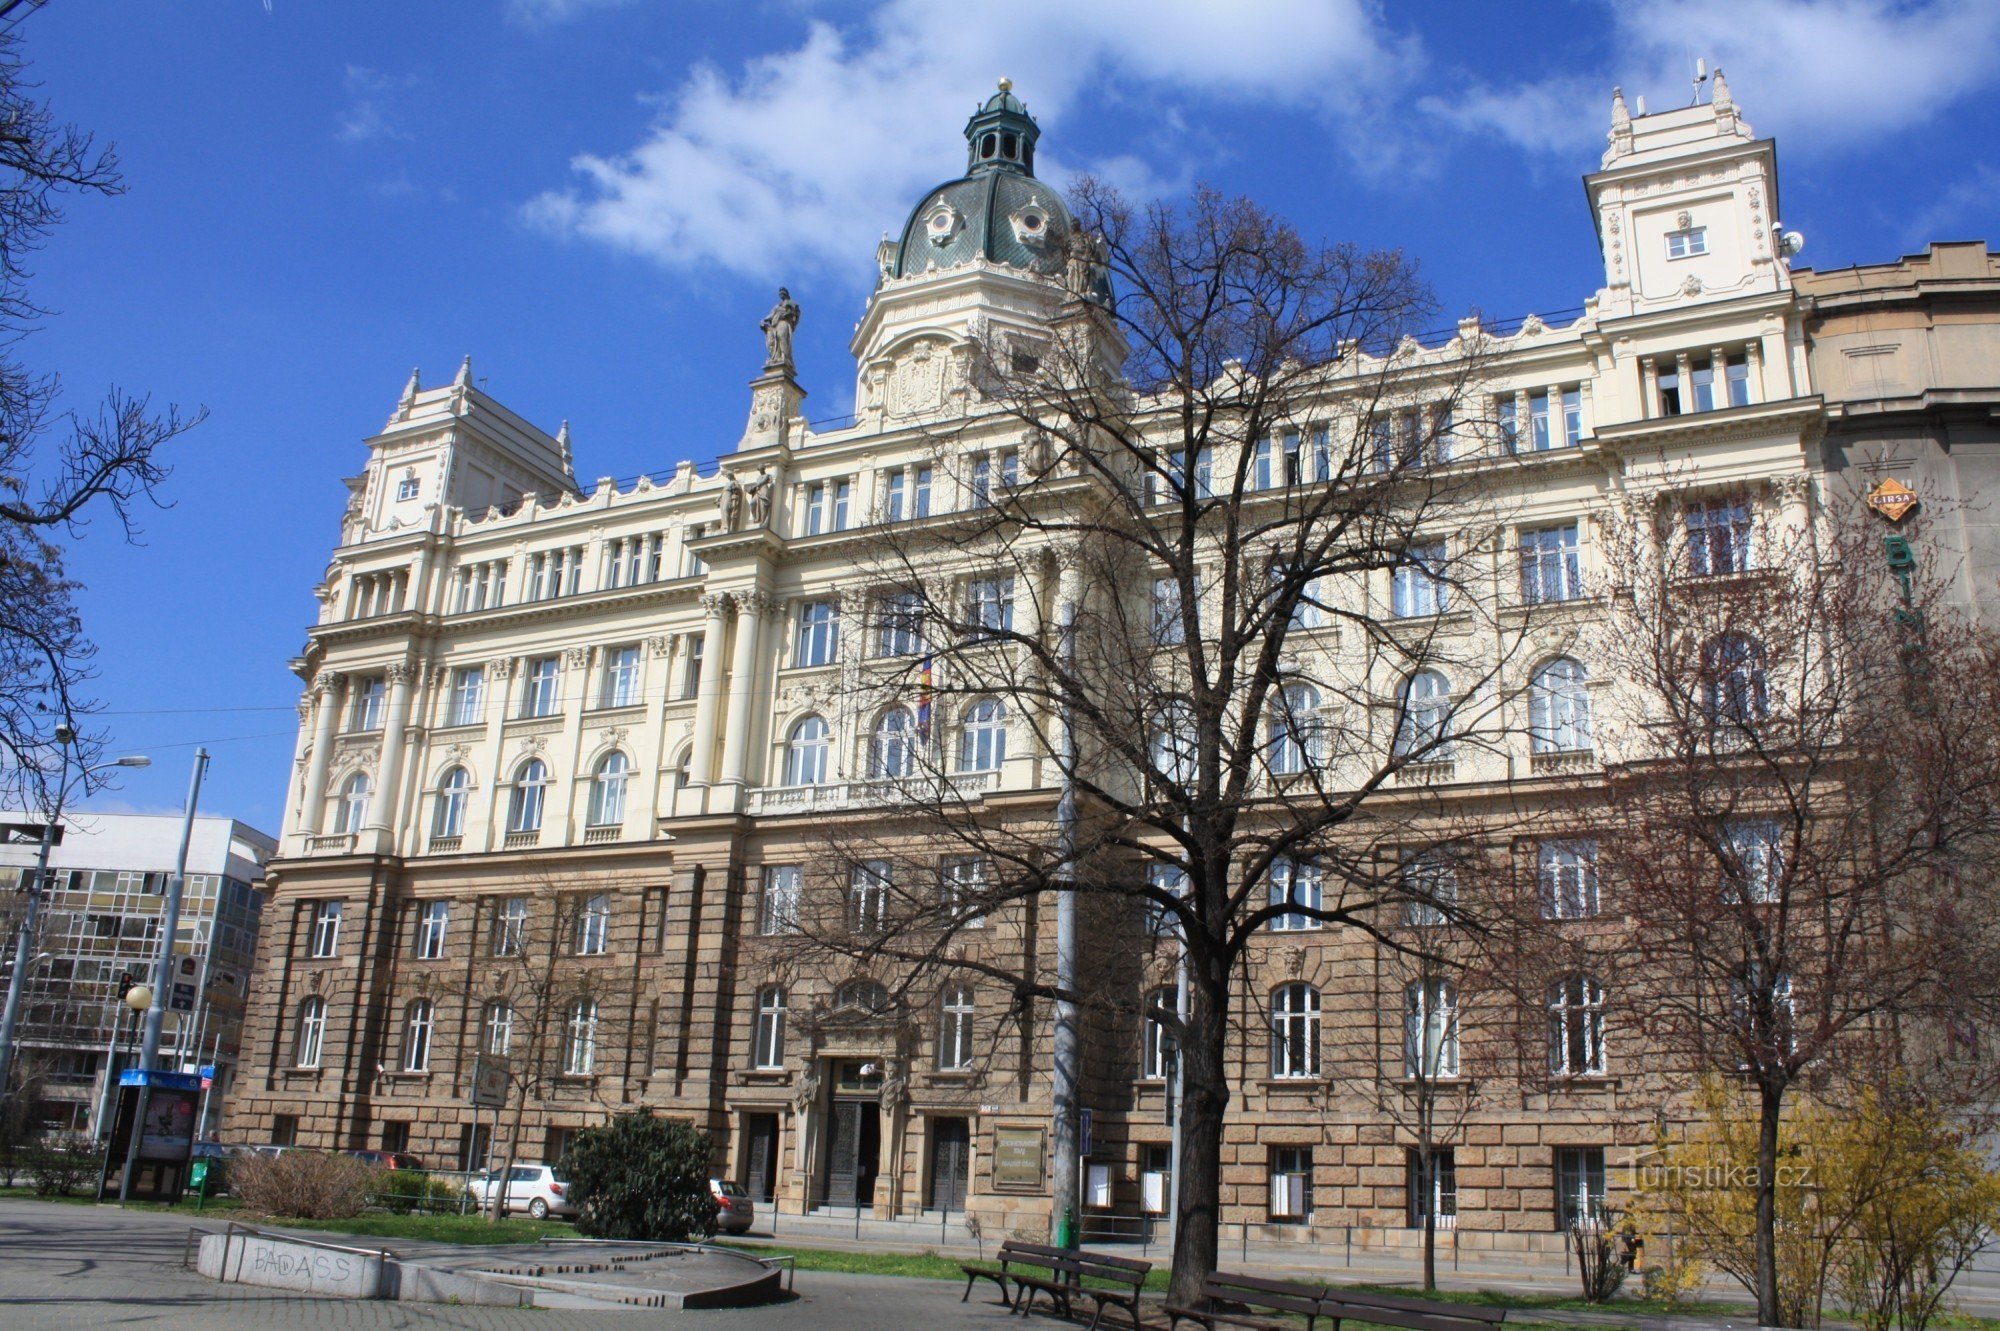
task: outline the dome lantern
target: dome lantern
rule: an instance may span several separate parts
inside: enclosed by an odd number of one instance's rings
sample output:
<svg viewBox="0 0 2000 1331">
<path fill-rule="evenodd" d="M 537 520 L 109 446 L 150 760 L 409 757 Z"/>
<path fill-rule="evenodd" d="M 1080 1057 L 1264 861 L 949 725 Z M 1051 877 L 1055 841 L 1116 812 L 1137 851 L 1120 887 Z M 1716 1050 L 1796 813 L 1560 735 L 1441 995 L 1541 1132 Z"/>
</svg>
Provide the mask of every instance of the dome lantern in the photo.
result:
<svg viewBox="0 0 2000 1331">
<path fill-rule="evenodd" d="M 997 90 L 969 120 L 965 129 L 969 152 L 967 174 L 1004 170 L 1032 176 L 1034 151 L 1039 129 L 1021 101 L 1012 94 L 1012 80 L 1001 78 Z"/>
</svg>

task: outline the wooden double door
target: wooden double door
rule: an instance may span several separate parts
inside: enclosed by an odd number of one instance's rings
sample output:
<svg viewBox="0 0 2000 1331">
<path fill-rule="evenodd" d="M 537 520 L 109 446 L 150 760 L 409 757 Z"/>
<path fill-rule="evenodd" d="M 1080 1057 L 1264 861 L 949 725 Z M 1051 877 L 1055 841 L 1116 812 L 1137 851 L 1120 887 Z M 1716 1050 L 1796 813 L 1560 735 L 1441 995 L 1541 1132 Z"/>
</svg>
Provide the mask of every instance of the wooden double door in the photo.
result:
<svg viewBox="0 0 2000 1331">
<path fill-rule="evenodd" d="M 969 1185 L 970 1157 L 970 1124 L 966 1118 L 941 1118 L 931 1120 L 931 1208 L 940 1211 L 964 1211 Z"/>
<path fill-rule="evenodd" d="M 827 1137 L 825 1199 L 829 1205 L 850 1206 L 872 1205 L 880 1165 L 881 1123 L 878 1103 L 874 1099 L 836 1098 L 832 1100 Z"/>
</svg>

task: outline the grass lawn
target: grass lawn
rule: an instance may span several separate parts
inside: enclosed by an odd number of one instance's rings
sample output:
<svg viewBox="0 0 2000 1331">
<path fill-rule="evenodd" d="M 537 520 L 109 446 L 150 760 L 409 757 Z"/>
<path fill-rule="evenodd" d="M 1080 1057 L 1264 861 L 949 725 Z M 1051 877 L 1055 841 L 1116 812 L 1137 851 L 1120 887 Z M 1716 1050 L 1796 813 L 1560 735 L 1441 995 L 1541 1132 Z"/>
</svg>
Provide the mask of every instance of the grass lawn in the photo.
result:
<svg viewBox="0 0 2000 1331">
<path fill-rule="evenodd" d="M 497 1223 L 478 1215 L 395 1214 L 372 1212 L 353 1218 L 333 1220 L 270 1219 L 272 1226 L 361 1236 L 476 1245 L 538 1242 L 541 1238 L 574 1238 L 577 1233 L 570 1223 L 552 1220 L 538 1221 L 525 1217 L 510 1217 Z"/>
</svg>

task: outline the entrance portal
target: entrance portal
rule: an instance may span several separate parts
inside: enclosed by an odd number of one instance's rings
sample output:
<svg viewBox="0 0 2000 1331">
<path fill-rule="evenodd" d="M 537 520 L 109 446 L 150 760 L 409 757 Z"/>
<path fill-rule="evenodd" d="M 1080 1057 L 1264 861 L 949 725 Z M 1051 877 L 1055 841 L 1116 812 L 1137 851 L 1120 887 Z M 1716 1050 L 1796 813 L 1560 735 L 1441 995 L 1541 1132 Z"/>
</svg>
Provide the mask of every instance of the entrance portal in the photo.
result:
<svg viewBox="0 0 2000 1331">
<path fill-rule="evenodd" d="M 877 1102 L 873 1100 L 834 1098 L 829 1126 L 825 1196 L 828 1204 L 846 1206 L 872 1205 L 880 1153 L 880 1120 Z"/>
<path fill-rule="evenodd" d="M 744 1119 L 743 1187 L 754 1201 L 770 1204 L 774 1201 L 774 1186 L 777 1174 L 778 1118 L 774 1113 L 750 1113 Z"/>
<path fill-rule="evenodd" d="M 940 1118 L 931 1121 L 932 1149 L 932 1174 L 931 1207 L 941 1211 L 963 1211 L 967 1193 L 970 1158 L 970 1136 L 968 1119 L 960 1118 Z"/>
</svg>

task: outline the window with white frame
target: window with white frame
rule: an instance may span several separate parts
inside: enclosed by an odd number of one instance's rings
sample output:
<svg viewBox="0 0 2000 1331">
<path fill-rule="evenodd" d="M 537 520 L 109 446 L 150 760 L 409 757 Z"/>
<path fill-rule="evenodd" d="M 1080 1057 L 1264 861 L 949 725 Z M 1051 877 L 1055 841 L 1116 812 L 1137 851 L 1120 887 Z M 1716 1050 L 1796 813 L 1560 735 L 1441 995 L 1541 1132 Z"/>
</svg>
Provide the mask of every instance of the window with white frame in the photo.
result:
<svg viewBox="0 0 2000 1331">
<path fill-rule="evenodd" d="M 966 984 L 946 985 L 941 995 L 939 1032 L 937 1050 L 937 1066 L 940 1071 L 954 1071 L 968 1069 L 973 1063 L 974 1018 L 975 1010 L 972 988 Z"/>
<path fill-rule="evenodd" d="M 1267 720 L 1267 749 L 1270 771 L 1277 776 L 1295 775 L 1316 767 L 1322 760 L 1322 723 L 1319 715 L 1320 699 L 1316 690 L 1304 683 L 1292 683 L 1279 690 Z"/>
<path fill-rule="evenodd" d="M 1437 850 L 1405 852 L 1400 865 L 1400 884 L 1405 895 L 1400 918 L 1404 925 L 1423 927 L 1445 925 L 1453 920 L 1458 897 L 1457 869 L 1447 854 Z"/>
<path fill-rule="evenodd" d="M 1685 522 L 1689 571 L 1698 576 L 1712 576 L 1747 572 L 1753 565 L 1753 526 L 1751 505 L 1741 500 L 1716 500 L 1690 505 L 1685 511 Z"/>
<path fill-rule="evenodd" d="M 449 903 L 443 900 L 423 902 L 417 913 L 417 929 L 415 942 L 417 958 L 430 960 L 443 958 L 448 925 Z"/>
<path fill-rule="evenodd" d="M 1495 417 L 1498 424 L 1502 446 L 1510 454 L 1519 452 L 1521 444 L 1518 400 L 1512 393 L 1495 399 Z"/>
<path fill-rule="evenodd" d="M 1189 451 L 1184 449 L 1174 450 L 1166 456 L 1166 487 L 1164 492 L 1156 496 L 1157 502 L 1172 502 L 1182 500 L 1205 500 L 1214 498 L 1212 449 L 1204 447 L 1194 451 L 1192 466 L 1189 461 Z"/>
<path fill-rule="evenodd" d="M 539 759 L 531 758 L 518 769 L 509 793 L 507 832 L 513 834 L 538 832 L 542 826 L 547 790 L 550 783 L 547 765 Z"/>
<path fill-rule="evenodd" d="M 560 659 L 552 656 L 533 659 L 528 664 L 524 679 L 521 715 L 527 718 L 552 716 L 556 713 L 559 701 Z"/>
<path fill-rule="evenodd" d="M 596 827 L 618 826 L 623 824 L 631 767 L 630 761 L 622 751 L 614 750 L 600 760 L 593 774 L 587 817 L 588 825 Z"/>
<path fill-rule="evenodd" d="M 571 1004 L 565 1024 L 562 1067 L 563 1075 L 579 1077 L 592 1075 L 595 1071 L 599 1026 L 598 1004 L 594 999 L 582 998 Z"/>
<path fill-rule="evenodd" d="M 1007 708 L 999 699 L 988 697 L 975 702 L 966 713 L 961 730 L 960 770 L 966 772 L 998 771 L 1004 763 L 1006 755 Z"/>
<path fill-rule="evenodd" d="M 356 772 L 344 781 L 339 794 L 335 831 L 342 834 L 356 834 L 366 825 L 372 793 L 372 785 L 367 773 Z"/>
<path fill-rule="evenodd" d="M 1554 919 L 1578 919 L 1592 917 L 1599 913 L 1598 847 L 1593 839 L 1571 839 L 1543 842 L 1538 849 L 1537 872 L 1539 891 L 1544 917 Z"/>
<path fill-rule="evenodd" d="M 301 1003 L 297 1015 L 294 1034 L 293 1066 L 303 1069 L 316 1069 L 321 1065 L 326 1019 L 326 1002 L 321 996 L 310 996 Z"/>
<path fill-rule="evenodd" d="M 320 901 L 313 903 L 312 911 L 309 955 L 317 960 L 337 956 L 344 904 L 339 901 Z"/>
<path fill-rule="evenodd" d="M 1271 1076 L 1280 1079 L 1312 1078 L 1319 1074 L 1319 1033 L 1322 997 L 1316 988 L 1301 981 L 1279 986 L 1271 996 Z"/>
<path fill-rule="evenodd" d="M 1604 1074 L 1604 989 L 1591 975 L 1579 973 L 1563 977 L 1550 987 L 1548 998 L 1549 1072 L 1555 1076 L 1596 1076 Z"/>
<path fill-rule="evenodd" d="M 396 492 L 397 501 L 404 502 L 416 499 L 420 492 L 420 483 L 414 475 L 407 474 L 398 481 Z"/>
<path fill-rule="evenodd" d="M 1283 464 L 1277 441 L 1267 434 L 1254 442 L 1249 473 L 1249 489 L 1259 491 L 1277 488 L 1282 484 Z"/>
<path fill-rule="evenodd" d="M 1288 561 L 1274 558 L 1267 567 L 1267 595 L 1274 605 L 1282 597 L 1289 595 L 1294 597 L 1287 614 L 1286 630 L 1307 630 L 1322 627 L 1325 621 L 1325 608 L 1320 598 L 1320 587 L 1318 578 L 1301 580 L 1295 577 Z"/>
<path fill-rule="evenodd" d="M 611 908 L 610 895 L 601 893 L 587 896 L 578 904 L 573 925 L 573 953 L 578 956 L 601 955 L 607 953 Z"/>
<path fill-rule="evenodd" d="M 1519 538 L 1520 590 L 1523 603 L 1546 604 L 1571 600 L 1581 596 L 1578 525 L 1573 522 L 1552 527 L 1523 531 Z"/>
<path fill-rule="evenodd" d="M 698 697 L 706 647 L 705 634 L 697 633 L 687 635 L 680 692 L 679 696 L 684 699 Z"/>
<path fill-rule="evenodd" d="M 758 932 L 764 935 L 777 935 L 796 931 L 802 883 L 802 867 L 797 865 L 771 865 L 764 868 L 758 916 Z"/>
<path fill-rule="evenodd" d="M 1579 662 L 1569 657 L 1558 657 L 1538 667 L 1530 677 L 1530 737 L 1532 751 L 1539 753 L 1584 752 L 1593 747 L 1590 697 L 1587 669 Z"/>
<path fill-rule="evenodd" d="M 434 1023 L 434 1007 L 429 999 L 417 999 L 406 1008 L 402 1045 L 402 1071 L 409 1073 L 428 1072 Z"/>
<path fill-rule="evenodd" d="M 432 829 L 433 839 L 462 837 L 470 786 L 470 777 L 466 768 L 455 765 L 447 770 L 440 779 L 436 793 Z"/>
<path fill-rule="evenodd" d="M 1565 1230 L 1581 1221 L 1596 1221 L 1604 1219 L 1606 1182 L 1604 1153 L 1601 1147 L 1574 1146 L 1555 1148 L 1555 1162 L 1558 1227 Z"/>
<path fill-rule="evenodd" d="M 766 1070 L 781 1069 L 784 1065 L 787 998 L 785 989 L 777 984 L 763 987 L 758 993 L 756 1026 L 753 1055 L 755 1068 Z"/>
<path fill-rule="evenodd" d="M 996 637 L 1011 632 L 1013 627 L 1014 581 L 1011 575 L 972 580 L 968 585 L 968 636 L 974 640 Z"/>
<path fill-rule="evenodd" d="M 599 705 L 607 708 L 633 706 L 640 702 L 640 648 L 636 645 L 624 645 L 611 648 L 605 652 L 603 685 Z"/>
<path fill-rule="evenodd" d="M 448 704 L 448 725 L 457 726 L 478 724 L 483 718 L 486 672 L 484 666 L 472 666 L 455 669 L 452 674 Z"/>
<path fill-rule="evenodd" d="M 1445 613 L 1449 607 L 1448 589 L 1445 581 L 1446 547 L 1442 541 L 1408 548 L 1403 554 L 1392 574 L 1392 613 L 1398 617 L 1417 617 Z"/>
<path fill-rule="evenodd" d="M 357 679 L 351 708 L 349 729 L 358 731 L 374 730 L 382 728 L 386 701 L 386 679 L 378 675 Z"/>
<path fill-rule="evenodd" d="M 1452 706 L 1449 682 L 1441 672 L 1427 669 L 1417 672 L 1402 686 L 1395 746 L 1397 756 L 1424 762 L 1448 761 L 1451 757 L 1449 744 Z"/>
<path fill-rule="evenodd" d="M 924 604 L 922 595 L 916 591 L 902 590 L 883 595 L 877 602 L 876 655 L 880 657 L 905 657 L 921 655 L 925 649 L 921 633 Z"/>
<path fill-rule="evenodd" d="M 492 917 L 490 939 L 490 954 L 495 957 L 513 957 L 522 955 L 524 949 L 529 903 L 526 897 L 516 896 L 502 899 Z"/>
<path fill-rule="evenodd" d="M 1727 903 L 1773 904 L 1781 899 L 1785 866 L 1784 829 L 1777 821 L 1765 819 L 1735 819 L 1725 826 L 1726 853 L 1723 898 Z"/>
<path fill-rule="evenodd" d="M 1763 645 L 1753 637 L 1733 632 L 1719 635 L 1703 647 L 1702 703 L 1709 723 L 1719 725 L 1752 726 L 1767 719 L 1768 687 Z"/>
<path fill-rule="evenodd" d="M 1143 1004 L 1141 1078 L 1149 1080 L 1162 1080 L 1171 1075 L 1177 1051 L 1176 1042 L 1162 1014 L 1179 1012 L 1176 991 L 1173 987 L 1161 987 L 1147 994 Z"/>
<path fill-rule="evenodd" d="M 923 466 L 915 469 L 912 479 L 910 516 L 914 519 L 929 517 L 931 510 L 931 500 L 933 485 L 933 467 Z"/>
<path fill-rule="evenodd" d="M 815 667 L 833 664 L 838 657 L 839 617 L 838 607 L 830 601 L 810 601 L 800 604 L 797 614 L 797 635 L 794 660 L 795 667 Z"/>
<path fill-rule="evenodd" d="M 484 1009 L 481 1026 L 481 1049 L 485 1054 L 504 1058 L 510 1054 L 514 1028 L 514 1010 L 506 1001 L 497 999 L 488 1002 Z"/>
<path fill-rule="evenodd" d="M 856 866 L 851 873 L 848 902 L 848 922 L 851 933 L 876 933 L 885 929 L 892 881 L 892 867 L 887 860 L 870 860 Z"/>
<path fill-rule="evenodd" d="M 1673 261 L 1707 254 L 1708 250 L 1705 226 L 1688 226 L 1669 231 L 1665 235 L 1668 258 Z"/>
<path fill-rule="evenodd" d="M 1186 789 L 1193 787 L 1198 780 L 1199 744 L 1196 718 L 1192 704 L 1185 699 L 1175 697 L 1162 705 L 1155 714 L 1148 748 L 1153 779 Z"/>
<path fill-rule="evenodd" d="M 916 721 L 909 709 L 899 704 L 887 708 L 878 719 L 870 744 L 869 776 L 873 779 L 903 779 L 915 774 L 918 756 L 918 729 Z"/>
<path fill-rule="evenodd" d="M 1170 863 L 1155 863 L 1148 866 L 1148 883 L 1156 891 L 1176 899 L 1184 898 L 1187 892 L 1188 874 L 1183 866 Z M 1148 932 L 1156 936 L 1176 934 L 1179 926 L 1173 909 L 1165 903 L 1157 900 L 1148 900 L 1145 910 Z"/>
<path fill-rule="evenodd" d="M 1152 589 L 1151 612 L 1151 639 L 1155 646 L 1176 646 L 1186 643 L 1186 634 L 1181 586 L 1177 577 L 1154 578 Z"/>
<path fill-rule="evenodd" d="M 1273 859 L 1267 871 L 1269 904 L 1274 908 L 1284 908 L 1283 912 L 1272 917 L 1269 927 L 1275 931 L 1293 931 L 1316 930 L 1322 926 L 1315 914 L 1322 906 L 1323 875 L 1318 866 L 1281 856 Z"/>
<path fill-rule="evenodd" d="M 784 759 L 783 783 L 788 786 L 824 785 L 828 778 L 832 745 L 832 731 L 825 719 L 813 713 L 794 723 L 787 735 Z"/>
<path fill-rule="evenodd" d="M 1454 1229 L 1457 1211 L 1455 1152 L 1451 1147 L 1432 1146 L 1427 1155 L 1414 1147 L 1406 1151 L 1406 1171 L 1407 1225 L 1413 1229 Z M 1428 1223 L 1435 1216 L 1435 1226 Z"/>
<path fill-rule="evenodd" d="M 1305 1146 L 1272 1146 L 1269 1158 L 1269 1220 L 1275 1223 L 1303 1224 L 1312 1221 L 1314 1203 L 1313 1190 L 1312 1149 Z"/>
<path fill-rule="evenodd" d="M 1744 1066 L 1791 1054 L 1796 1048 L 1795 1019 L 1792 978 L 1788 972 L 1778 971 L 1767 979 L 1764 966 L 1751 960 L 1731 980 L 1731 1009 L 1739 1043 L 1746 1055 Z"/>
<path fill-rule="evenodd" d="M 1404 1076 L 1408 1078 L 1430 1080 L 1456 1077 L 1459 1073 L 1459 1030 L 1456 987 L 1450 980 L 1441 978 L 1424 978 L 1408 983 L 1405 992 Z"/>
<path fill-rule="evenodd" d="M 987 864 L 982 857 L 957 857 L 942 861 L 939 870 L 939 905 L 945 918 L 966 927 L 979 927 L 984 925 L 983 907 L 987 888 Z"/>
</svg>

